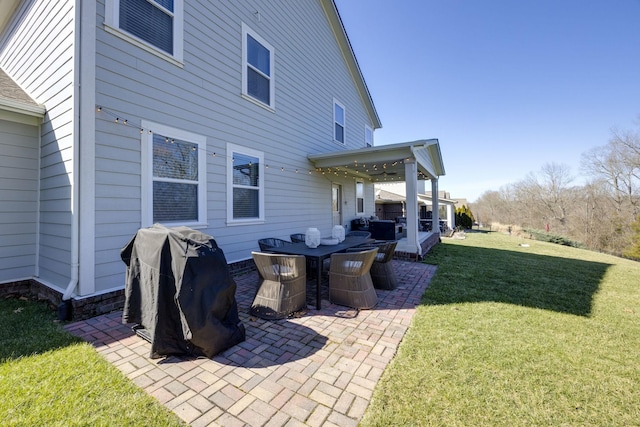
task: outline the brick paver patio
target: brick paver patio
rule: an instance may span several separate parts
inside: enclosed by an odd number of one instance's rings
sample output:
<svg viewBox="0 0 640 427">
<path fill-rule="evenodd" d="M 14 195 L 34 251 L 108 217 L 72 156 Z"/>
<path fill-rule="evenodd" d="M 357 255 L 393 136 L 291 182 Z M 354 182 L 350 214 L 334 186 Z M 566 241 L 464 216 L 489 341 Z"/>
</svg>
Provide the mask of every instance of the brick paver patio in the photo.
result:
<svg viewBox="0 0 640 427">
<path fill-rule="evenodd" d="M 322 310 L 314 310 L 314 298 L 309 299 L 309 309 L 298 317 L 276 321 L 267 321 L 249 316 L 249 308 L 255 292 L 257 272 L 235 278 L 238 287 L 236 294 L 241 319 L 246 329 L 246 340 L 211 359 L 173 357 L 149 359 L 150 344 L 133 333 L 130 325 L 123 325 L 121 311 L 66 325 L 66 330 L 92 343 L 101 354 L 138 385 L 192 426 L 291 426 L 295 425 L 356 427 L 371 399 L 373 391 L 385 368 L 394 356 L 436 267 L 414 262 L 392 261 L 399 280 L 399 287 L 392 291 L 377 290 L 379 302 L 375 309 L 359 311 L 331 304 L 324 298 Z"/>
</svg>

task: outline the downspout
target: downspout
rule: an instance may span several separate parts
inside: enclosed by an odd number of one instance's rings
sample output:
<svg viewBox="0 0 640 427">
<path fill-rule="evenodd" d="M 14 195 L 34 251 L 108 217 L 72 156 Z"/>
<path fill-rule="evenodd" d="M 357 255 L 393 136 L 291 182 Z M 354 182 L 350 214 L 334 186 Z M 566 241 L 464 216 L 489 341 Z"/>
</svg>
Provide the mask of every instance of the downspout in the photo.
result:
<svg viewBox="0 0 640 427">
<path fill-rule="evenodd" d="M 80 81 L 81 47 L 81 25 L 82 0 L 75 3 L 76 10 L 74 27 L 76 32 L 74 54 L 75 58 L 74 63 L 74 126 L 73 151 L 72 192 L 71 193 L 71 223 L 70 240 L 71 246 L 70 261 L 71 269 L 69 282 L 62 297 L 62 302 L 58 309 L 60 320 L 71 320 L 71 298 L 79 282 L 79 228 L 80 224 L 79 205 L 80 165 L 80 113 L 81 109 L 80 100 L 80 93 L 81 85 Z"/>
</svg>

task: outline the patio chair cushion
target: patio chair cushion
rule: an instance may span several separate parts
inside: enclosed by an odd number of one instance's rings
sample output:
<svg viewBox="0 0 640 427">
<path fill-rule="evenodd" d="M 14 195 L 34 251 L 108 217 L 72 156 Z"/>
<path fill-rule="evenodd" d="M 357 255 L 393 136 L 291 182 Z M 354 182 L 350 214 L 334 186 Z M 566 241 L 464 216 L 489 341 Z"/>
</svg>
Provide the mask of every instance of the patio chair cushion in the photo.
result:
<svg viewBox="0 0 640 427">
<path fill-rule="evenodd" d="M 346 270 L 359 270 L 362 266 L 362 261 L 348 260 L 344 261 L 343 262 L 343 268 Z"/>
<path fill-rule="evenodd" d="M 274 264 L 273 266 L 272 264 L 273 274 L 277 276 L 278 275 L 284 277 L 288 277 L 293 276 L 298 273 L 297 272 L 296 270 L 291 268 L 288 266 L 278 264 Z"/>
</svg>

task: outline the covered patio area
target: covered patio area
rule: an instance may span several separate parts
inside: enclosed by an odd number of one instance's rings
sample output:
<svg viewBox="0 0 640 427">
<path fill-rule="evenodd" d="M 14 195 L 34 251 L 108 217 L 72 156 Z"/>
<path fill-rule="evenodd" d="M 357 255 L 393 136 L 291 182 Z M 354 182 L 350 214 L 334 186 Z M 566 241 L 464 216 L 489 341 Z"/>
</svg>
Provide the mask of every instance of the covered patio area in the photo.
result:
<svg viewBox="0 0 640 427">
<path fill-rule="evenodd" d="M 327 175 L 348 176 L 366 183 L 405 182 L 406 206 L 406 237 L 402 238 L 399 244 L 406 253 L 412 254 L 419 259 L 424 254 L 423 245 L 425 241 L 434 238 L 426 235 L 421 235 L 419 224 L 418 199 L 419 190 L 418 181 L 430 180 L 432 194 L 438 194 L 438 179 L 445 174 L 444 166 L 438 139 L 428 139 L 410 142 L 371 147 L 353 150 L 334 151 L 327 153 L 313 154 L 308 156 L 309 160 L 313 163 L 317 171 Z M 436 197 L 433 202 L 433 223 L 438 225 L 438 201 Z M 437 227 L 432 233 L 439 234 Z"/>
</svg>

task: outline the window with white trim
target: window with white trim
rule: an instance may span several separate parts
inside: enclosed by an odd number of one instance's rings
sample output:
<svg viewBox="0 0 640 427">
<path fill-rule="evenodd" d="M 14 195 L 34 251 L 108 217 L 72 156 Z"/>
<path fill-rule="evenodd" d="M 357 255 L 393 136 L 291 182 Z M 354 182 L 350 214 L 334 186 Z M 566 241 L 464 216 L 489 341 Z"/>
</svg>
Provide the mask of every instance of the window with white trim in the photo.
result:
<svg viewBox="0 0 640 427">
<path fill-rule="evenodd" d="M 345 143 L 345 121 L 346 111 L 344 105 L 334 99 L 334 113 L 333 117 L 334 121 L 334 139 L 336 142 Z"/>
<path fill-rule="evenodd" d="M 372 147 L 373 145 L 373 140 L 374 136 L 373 135 L 373 130 L 371 126 L 365 125 L 365 147 Z"/>
<path fill-rule="evenodd" d="M 364 182 L 362 181 L 356 181 L 356 214 L 359 215 L 363 215 L 364 213 Z"/>
<path fill-rule="evenodd" d="M 232 144 L 227 144 L 227 181 L 228 185 L 227 200 L 227 214 L 229 223 L 237 222 L 241 223 L 263 221 L 264 217 L 264 153 Z"/>
<path fill-rule="evenodd" d="M 105 21 L 108 26 L 118 31 L 135 43 L 156 49 L 172 57 L 178 61 L 182 61 L 183 53 L 183 0 L 106 0 Z"/>
<path fill-rule="evenodd" d="M 148 226 L 155 223 L 170 225 L 206 225 L 206 137 L 159 124 L 142 121 L 142 128 L 151 130 L 142 133 L 143 207 L 143 225 Z"/>
<path fill-rule="evenodd" d="M 242 28 L 242 94 L 270 108 L 274 108 L 274 48 L 256 33 L 243 23 Z"/>
</svg>

